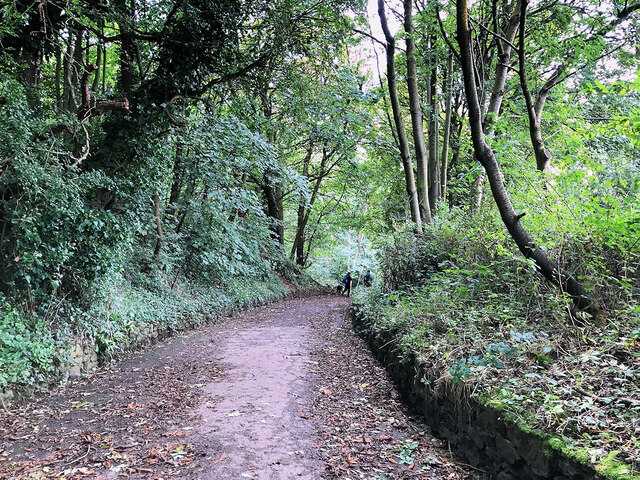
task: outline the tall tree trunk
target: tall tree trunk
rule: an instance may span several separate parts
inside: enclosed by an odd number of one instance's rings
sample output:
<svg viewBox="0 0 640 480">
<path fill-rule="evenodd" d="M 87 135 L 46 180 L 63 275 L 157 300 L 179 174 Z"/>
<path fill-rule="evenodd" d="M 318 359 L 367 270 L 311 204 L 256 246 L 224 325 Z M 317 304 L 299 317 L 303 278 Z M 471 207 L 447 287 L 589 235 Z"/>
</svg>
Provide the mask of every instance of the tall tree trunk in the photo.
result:
<svg viewBox="0 0 640 480">
<path fill-rule="evenodd" d="M 428 101 L 430 106 L 428 119 L 429 129 L 429 201 L 432 211 L 433 216 L 436 210 L 440 195 L 440 179 L 438 155 L 438 134 L 439 136 L 438 121 L 439 115 L 437 97 L 437 63 L 434 53 L 434 39 L 430 36 L 429 45 L 431 52 L 431 59 L 430 63 L 431 69 L 429 73 L 429 90 Z"/>
<path fill-rule="evenodd" d="M 499 114 L 504 96 L 507 75 L 511 66 L 511 59 L 512 47 L 518 31 L 521 8 L 521 4 L 520 0 L 516 0 L 508 23 L 505 30 L 503 38 L 496 39 L 498 51 L 498 57 L 492 90 L 488 107 L 483 117 L 483 131 L 487 136 L 493 131 L 495 122 Z M 476 211 L 481 205 L 484 188 L 483 189 L 486 178 L 484 174 L 479 174 L 473 182 L 471 208 Z"/>
<path fill-rule="evenodd" d="M 316 182 L 308 205 L 304 204 L 304 199 L 300 198 L 298 207 L 297 218 L 296 232 L 290 255 L 291 260 L 295 260 L 300 267 L 304 266 L 304 253 L 305 231 L 309 216 L 308 210 L 313 206 L 321 180 L 320 176 Z M 302 175 L 305 179 L 309 178 L 310 165 L 314 148 L 314 144 L 311 140 L 306 154 L 303 160 L 302 171 Z M 323 154 L 323 164 L 325 159 Z"/>
<path fill-rule="evenodd" d="M 100 84 L 101 73 L 102 67 L 102 55 L 103 51 L 101 42 L 96 45 L 96 61 L 95 63 L 98 67 L 95 72 L 95 75 L 93 79 L 92 86 L 93 93 L 97 95 Z"/>
<path fill-rule="evenodd" d="M 303 205 L 299 205 L 297 215 L 297 231 L 294 245 L 296 253 L 292 252 L 292 256 L 295 256 L 295 261 L 298 266 L 303 267 L 305 263 L 304 249 L 306 228 L 308 219 L 307 208 Z"/>
<path fill-rule="evenodd" d="M 526 17 L 528 2 L 527 0 L 520 0 L 521 6 L 521 12 L 519 24 L 519 48 L 518 52 L 519 60 L 519 71 L 520 82 L 526 104 L 529 123 L 529 129 L 531 142 L 536 160 L 536 165 L 538 170 L 543 172 L 547 171 L 550 166 L 551 153 L 545 147 L 541 129 L 541 117 L 543 105 L 547 98 L 552 86 L 548 81 L 541 91 L 538 100 L 534 106 L 532 99 L 531 91 L 529 91 L 525 68 L 525 41 Z M 561 65 L 556 71 L 558 78 L 564 70 L 564 65 Z"/>
<path fill-rule="evenodd" d="M 448 175 L 448 159 L 452 112 L 453 88 L 453 53 L 450 53 L 447 64 L 447 68 L 445 77 L 446 93 L 445 121 L 443 129 L 443 143 L 441 159 L 441 174 L 440 178 L 441 192 L 442 201 L 446 202 Z"/>
<path fill-rule="evenodd" d="M 81 85 L 81 79 L 85 71 L 84 54 L 83 44 L 84 40 L 85 29 L 79 29 L 76 36 L 74 49 L 73 53 L 72 72 L 72 76 L 74 87 L 79 89 Z"/>
<path fill-rule="evenodd" d="M 157 259 L 161 250 L 162 242 L 164 236 L 161 217 L 160 197 L 156 191 L 154 191 L 153 196 L 153 204 L 155 221 L 156 225 L 156 229 L 157 237 L 156 244 L 153 255 L 154 259 Z"/>
<path fill-rule="evenodd" d="M 271 220 L 270 231 L 271 229 L 271 235 L 280 245 L 284 246 L 284 215 L 283 196 L 281 186 L 279 183 L 273 181 L 269 175 L 265 173 L 261 187 L 265 198 L 267 215 Z M 260 86 L 258 93 L 261 103 L 264 117 L 270 119 L 273 114 L 272 102 L 269 93 L 269 83 Z M 275 145 L 276 141 L 276 132 L 270 127 L 266 134 L 267 139 L 271 145 Z"/>
<path fill-rule="evenodd" d="M 493 152 L 486 142 L 482 126 L 482 115 L 474 73 L 474 56 L 472 48 L 470 28 L 468 14 L 468 0 L 457 0 L 457 34 L 460 47 L 460 55 L 464 81 L 465 92 L 469 110 L 469 120 L 473 144 L 476 156 L 485 169 L 491 188 L 493 196 L 505 226 L 521 252 L 525 257 L 534 261 L 538 269 L 546 279 L 560 287 L 562 291 L 569 294 L 577 308 L 588 311 L 594 315 L 598 314 L 598 309 L 578 280 L 568 273 L 560 268 L 556 262 L 548 257 L 544 251 L 536 244 L 520 222 L 524 214 L 516 214 L 505 187 L 497 160 Z"/>
<path fill-rule="evenodd" d="M 74 31 L 70 30 L 65 51 L 63 58 L 63 109 L 67 111 L 75 111 L 77 108 L 77 100 L 75 99 L 75 95 L 73 81 L 73 72 L 74 40 Z"/>
<path fill-rule="evenodd" d="M 518 31 L 521 6 L 520 0 L 516 0 L 507 26 L 504 35 L 504 39 L 496 39 L 498 51 L 498 59 L 495 72 L 493 86 L 487 111 L 483 120 L 483 130 L 486 135 L 493 132 L 495 122 L 499 114 L 505 93 L 505 88 L 508 71 L 510 70 L 512 46 Z"/>
<path fill-rule="evenodd" d="M 184 168 L 183 158 L 184 152 L 184 145 L 180 142 L 177 143 L 176 150 L 172 172 L 172 178 L 169 197 L 167 204 L 165 217 L 171 219 L 175 217 L 177 210 L 177 203 L 182 192 Z"/>
<path fill-rule="evenodd" d="M 547 172 L 550 168 L 551 152 L 546 149 L 542 135 L 541 126 L 542 111 L 552 89 L 571 75 L 565 74 L 567 63 L 561 63 L 555 67 L 554 71 L 541 88 L 534 102 L 533 97 L 529 89 L 526 77 L 525 60 L 525 47 L 526 13 L 529 2 L 528 0 L 519 0 L 521 13 L 519 20 L 520 39 L 518 48 L 519 64 L 518 70 L 522 92 L 525 99 L 529 121 L 529 128 L 531 141 L 538 171 Z M 607 24 L 600 28 L 590 36 L 582 40 L 585 45 L 589 45 L 595 40 L 602 37 L 611 32 L 627 18 L 640 9 L 640 2 L 625 2 L 624 8 L 618 9 L 615 17 Z M 576 56 L 573 47 L 566 55 L 567 59 Z"/>
<path fill-rule="evenodd" d="M 127 97 L 133 90 L 138 80 L 138 75 L 136 69 L 136 64 L 138 56 L 138 47 L 133 34 L 132 27 L 135 23 L 135 1 L 129 7 L 128 0 L 119 0 L 119 8 L 123 14 L 124 18 L 120 25 L 120 87 Z"/>
<path fill-rule="evenodd" d="M 277 184 L 274 184 L 268 176 L 265 175 L 262 186 L 263 193 L 265 197 L 268 217 L 272 219 L 272 224 L 270 227 L 272 236 L 276 241 L 282 245 L 284 245 L 284 234 L 282 198 Z"/>
<path fill-rule="evenodd" d="M 386 47 L 387 67 L 387 80 L 389 92 L 389 96 L 396 130 L 405 177 L 406 188 L 409 199 L 410 210 L 412 219 L 415 224 L 418 231 L 422 231 L 422 219 L 420 212 L 418 197 L 411 158 L 399 101 L 397 94 L 394 57 L 395 51 L 395 39 L 391 34 L 388 25 L 385 12 L 384 0 L 378 0 L 378 11 L 380 18 L 381 24 L 385 37 L 387 43 Z"/>
<path fill-rule="evenodd" d="M 57 111 L 61 111 L 63 107 L 63 78 L 62 74 L 63 62 L 62 46 L 59 42 L 55 42 L 55 56 L 56 60 L 55 73 L 55 84 L 56 108 Z"/>
<path fill-rule="evenodd" d="M 415 150 L 417 173 L 417 191 L 422 221 L 427 224 L 431 222 L 431 216 L 432 206 L 430 202 L 428 179 L 429 179 L 429 166 L 424 139 L 423 118 L 417 80 L 414 32 L 413 25 L 412 0 L 404 0 L 404 27 L 406 34 L 406 48 L 407 82 L 413 137 Z"/>
</svg>

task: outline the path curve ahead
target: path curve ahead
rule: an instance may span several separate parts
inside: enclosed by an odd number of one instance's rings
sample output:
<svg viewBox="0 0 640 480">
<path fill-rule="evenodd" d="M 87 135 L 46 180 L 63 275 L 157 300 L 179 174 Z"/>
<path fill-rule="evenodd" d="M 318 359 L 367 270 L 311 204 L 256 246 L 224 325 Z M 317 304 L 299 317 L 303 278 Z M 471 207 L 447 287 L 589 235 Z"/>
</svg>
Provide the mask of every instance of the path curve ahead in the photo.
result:
<svg viewBox="0 0 640 480">
<path fill-rule="evenodd" d="M 350 333 L 347 316 L 350 300 L 333 295 L 289 300 L 245 312 L 206 327 L 180 335 L 98 370 L 94 375 L 58 389 L 41 398 L 10 407 L 0 414 L 0 479 L 54 478 L 107 480 L 116 478 L 249 479 L 270 480 L 348 478 L 357 479 L 435 478 L 442 479 L 487 478 L 454 459 L 441 442 L 431 437 L 423 423 L 408 416 L 389 380 L 361 340 Z"/>
</svg>

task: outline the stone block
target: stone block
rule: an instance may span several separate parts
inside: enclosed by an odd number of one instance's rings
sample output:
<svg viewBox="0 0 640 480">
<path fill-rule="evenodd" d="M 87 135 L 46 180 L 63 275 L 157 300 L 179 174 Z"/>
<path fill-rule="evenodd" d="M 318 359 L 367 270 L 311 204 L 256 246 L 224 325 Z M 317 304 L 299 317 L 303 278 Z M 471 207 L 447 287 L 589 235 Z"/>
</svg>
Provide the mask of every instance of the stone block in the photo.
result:
<svg viewBox="0 0 640 480">
<path fill-rule="evenodd" d="M 512 465 L 523 459 L 514 447 L 512 443 L 501 436 L 497 436 L 495 439 L 497 453 L 503 460 Z"/>
<path fill-rule="evenodd" d="M 522 480 L 513 476 L 512 474 L 505 471 L 501 471 L 496 477 L 496 480 Z"/>
</svg>

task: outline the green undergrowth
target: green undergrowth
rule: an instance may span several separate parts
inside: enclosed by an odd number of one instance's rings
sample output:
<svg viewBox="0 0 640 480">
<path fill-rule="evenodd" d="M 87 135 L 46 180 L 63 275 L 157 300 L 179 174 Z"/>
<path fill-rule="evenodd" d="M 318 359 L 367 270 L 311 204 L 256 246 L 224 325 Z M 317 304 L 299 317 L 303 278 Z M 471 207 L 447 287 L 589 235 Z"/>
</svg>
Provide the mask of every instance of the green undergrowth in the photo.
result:
<svg viewBox="0 0 640 480">
<path fill-rule="evenodd" d="M 268 303 L 283 298 L 288 292 L 279 277 L 295 286 L 301 293 L 310 293 L 316 285 L 312 280 L 292 267 L 281 264 L 274 273 L 266 273 L 258 277 L 235 277 L 216 285 L 208 285 L 183 279 L 178 281 L 162 274 L 118 273 L 105 280 L 87 304 L 92 305 L 85 309 L 71 302 L 60 301 L 45 311 L 20 309 L 11 305 L 5 297 L 0 296 L 0 392 L 8 388 L 17 391 L 43 388 L 60 380 L 60 366 L 70 361 L 69 348 L 74 343 L 94 345 L 101 361 L 107 361 L 135 347 L 141 333 L 153 331 L 162 335 L 198 326 L 235 311 Z"/>
<path fill-rule="evenodd" d="M 575 312 L 570 301 L 542 279 L 533 266 L 510 247 L 509 240 L 498 235 L 487 236 L 485 243 L 476 241 L 479 228 L 490 229 L 485 221 L 481 227 L 458 224 L 454 220 L 420 237 L 404 233 L 397 235 L 384 249 L 380 260 L 385 272 L 381 283 L 369 291 L 356 293 L 354 302 L 367 334 L 385 338 L 404 362 L 421 362 L 433 377 L 425 382 L 449 381 L 467 383 L 477 400 L 503 412 L 504 416 L 528 431 L 538 432 L 551 440 L 548 445 L 578 460 L 587 461 L 608 478 L 621 479 L 640 478 L 640 293 L 637 271 L 640 256 L 637 251 L 618 254 L 610 248 L 599 250 L 593 259 L 582 257 L 583 266 L 569 265 L 590 288 L 592 296 L 606 309 L 606 319 L 598 324 L 587 313 Z M 567 253 L 578 247 L 568 242 L 563 247 Z M 596 276 L 594 264 L 602 268 Z M 621 276 L 619 272 L 635 272 Z"/>
</svg>

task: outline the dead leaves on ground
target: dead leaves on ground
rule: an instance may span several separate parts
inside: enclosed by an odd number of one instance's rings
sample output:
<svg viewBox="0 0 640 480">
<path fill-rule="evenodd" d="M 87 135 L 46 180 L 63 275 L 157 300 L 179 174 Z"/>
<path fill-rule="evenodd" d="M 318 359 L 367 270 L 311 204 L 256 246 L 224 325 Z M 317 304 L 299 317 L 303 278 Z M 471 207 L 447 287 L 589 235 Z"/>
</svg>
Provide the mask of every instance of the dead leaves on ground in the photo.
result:
<svg viewBox="0 0 640 480">
<path fill-rule="evenodd" d="M 316 446 L 327 463 L 326 478 L 363 479 L 479 479 L 484 477 L 453 460 L 444 444 L 430 435 L 423 423 L 412 418 L 408 415 L 385 371 L 379 365 L 362 341 L 344 329 L 336 329 L 323 325 L 314 325 L 321 335 L 323 347 L 316 352 L 313 357 L 317 362 L 314 372 L 319 386 L 311 416 L 320 424 L 321 440 Z"/>
<path fill-rule="evenodd" d="M 194 458 L 193 446 L 189 441 L 191 425 L 195 422 L 190 413 L 201 401 L 200 389 L 191 387 L 222 373 L 209 362 L 172 362 L 170 358 L 168 363 L 153 368 L 133 369 L 122 378 L 120 372 L 107 370 L 97 379 L 85 379 L 76 386 L 75 395 L 86 396 L 86 401 L 69 400 L 64 397 L 69 391 L 63 391 L 49 398 L 47 406 L 24 405 L 0 423 L 0 435 L 12 442 L 0 443 L 0 477 L 21 479 L 58 479 L 73 480 L 87 478 L 100 479 L 107 475 L 127 476 L 181 477 L 190 468 Z M 88 391 L 101 387 L 109 386 L 105 394 Z M 77 424 L 81 430 L 65 427 Z M 78 393 L 78 387 L 88 392 Z"/>
</svg>

